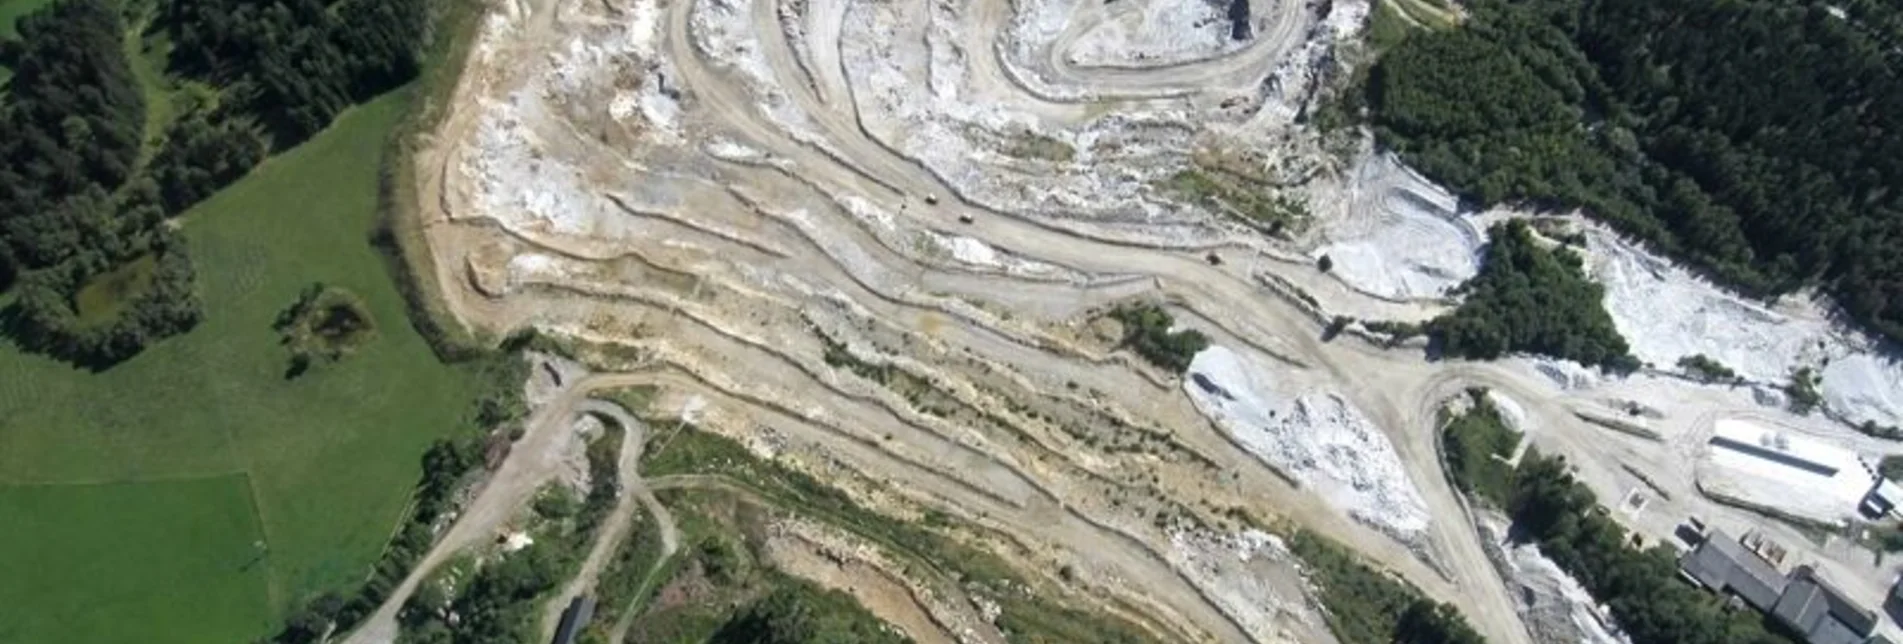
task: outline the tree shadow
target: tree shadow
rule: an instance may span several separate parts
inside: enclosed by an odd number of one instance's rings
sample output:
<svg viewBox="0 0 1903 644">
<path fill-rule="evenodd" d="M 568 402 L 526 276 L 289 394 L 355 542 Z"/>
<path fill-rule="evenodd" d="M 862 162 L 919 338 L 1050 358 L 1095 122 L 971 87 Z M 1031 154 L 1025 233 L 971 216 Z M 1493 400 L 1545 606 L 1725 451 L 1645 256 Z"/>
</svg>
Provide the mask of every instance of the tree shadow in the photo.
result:
<svg viewBox="0 0 1903 644">
<path fill-rule="evenodd" d="M 42 328 L 31 320 L 20 303 L 16 301 L 0 309 L 0 334 L 22 351 L 48 357 L 92 373 L 101 373 L 142 353 L 144 346 L 120 351 L 90 351 L 67 338 L 62 338 L 56 333 Z"/>
</svg>

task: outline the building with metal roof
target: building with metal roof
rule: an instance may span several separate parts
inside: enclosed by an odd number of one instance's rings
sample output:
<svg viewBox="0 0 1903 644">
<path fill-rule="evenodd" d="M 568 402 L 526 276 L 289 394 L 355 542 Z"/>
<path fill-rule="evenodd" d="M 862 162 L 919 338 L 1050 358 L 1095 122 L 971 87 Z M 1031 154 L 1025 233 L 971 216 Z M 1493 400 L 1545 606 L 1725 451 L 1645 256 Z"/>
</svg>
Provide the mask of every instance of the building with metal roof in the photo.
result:
<svg viewBox="0 0 1903 644">
<path fill-rule="evenodd" d="M 1840 591 L 1818 578 L 1810 566 L 1799 566 L 1792 572 L 1787 589 L 1775 604 L 1772 613 L 1778 620 L 1802 635 L 1809 644 L 1863 644 L 1870 636 L 1878 623 L 1876 614 L 1855 604 Z"/>
<path fill-rule="evenodd" d="M 1769 562 L 1720 530 L 1713 530 L 1696 548 L 1682 556 L 1679 563 L 1681 571 L 1687 578 L 1715 592 L 1732 594 L 1760 611 L 1771 612 L 1784 592 L 1789 581 Z"/>
<path fill-rule="evenodd" d="M 595 605 L 595 600 L 585 595 L 576 597 L 562 614 L 554 639 L 552 644 L 572 644 L 576 641 L 584 627 L 590 622 Z"/>
</svg>

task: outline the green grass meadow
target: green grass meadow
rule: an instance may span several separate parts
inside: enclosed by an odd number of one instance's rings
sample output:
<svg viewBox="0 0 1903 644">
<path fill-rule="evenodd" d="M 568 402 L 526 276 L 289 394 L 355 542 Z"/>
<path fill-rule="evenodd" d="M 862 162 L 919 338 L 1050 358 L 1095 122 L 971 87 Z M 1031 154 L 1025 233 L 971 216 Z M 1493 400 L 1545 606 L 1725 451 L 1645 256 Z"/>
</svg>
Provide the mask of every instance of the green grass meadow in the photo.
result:
<svg viewBox="0 0 1903 644">
<path fill-rule="evenodd" d="M 0 38 L 10 38 L 17 33 L 15 26 L 16 21 L 21 17 L 41 7 L 51 4 L 53 0 L 0 0 Z"/>
<path fill-rule="evenodd" d="M 243 642 L 269 627 L 271 613 L 264 591 L 267 575 L 255 543 L 261 539 L 250 501 L 250 488 L 244 475 L 121 484 L 22 486 L 0 488 L 0 516 L 9 517 L 0 538 L 0 617 L 0 642 L 85 642 L 142 641 Z"/>
<path fill-rule="evenodd" d="M 407 89 L 353 109 L 313 141 L 272 159 L 182 217 L 206 317 L 191 333 L 157 343 L 137 357 L 97 374 L 0 344 L 0 527 L 0 643 L 51 641 L 36 636 L 68 622 L 76 598 L 106 599 L 86 614 L 104 629 L 93 637 L 58 641 L 158 643 L 244 641 L 266 634 L 286 608 L 321 590 L 354 585 L 368 571 L 402 514 L 428 442 L 461 430 L 475 391 L 473 377 L 439 362 L 406 320 L 404 302 L 367 238 L 375 216 L 380 161 L 388 134 L 407 109 Z M 375 338 L 338 364 L 319 364 L 294 381 L 284 379 L 289 357 L 271 323 L 313 281 L 345 288 L 362 296 L 378 327 Z M 203 525 L 204 538 L 143 544 L 129 535 L 170 530 L 169 524 L 141 525 L 173 514 L 236 517 Z M 260 530 L 269 549 L 260 565 L 247 569 L 181 563 L 229 559 L 230 543 L 249 548 Z M 86 554 L 100 542 L 117 544 L 121 574 L 97 576 Z M 169 492 L 179 479 L 241 482 L 243 495 L 223 488 Z M 99 526 L 96 516 L 155 495 L 115 526 Z M 215 601 L 192 593 L 246 587 L 243 600 Z M 47 500 L 67 494 L 78 500 L 72 505 Z M 36 573 L 25 578 L 9 573 L 30 568 Z"/>
<path fill-rule="evenodd" d="M 0 0 L 0 40 L 10 39 L 17 34 L 15 24 L 19 18 L 46 5 L 51 4 L 52 0 Z M 4 85 L 12 76 L 12 71 L 4 65 L 0 65 L 0 87 Z"/>
</svg>

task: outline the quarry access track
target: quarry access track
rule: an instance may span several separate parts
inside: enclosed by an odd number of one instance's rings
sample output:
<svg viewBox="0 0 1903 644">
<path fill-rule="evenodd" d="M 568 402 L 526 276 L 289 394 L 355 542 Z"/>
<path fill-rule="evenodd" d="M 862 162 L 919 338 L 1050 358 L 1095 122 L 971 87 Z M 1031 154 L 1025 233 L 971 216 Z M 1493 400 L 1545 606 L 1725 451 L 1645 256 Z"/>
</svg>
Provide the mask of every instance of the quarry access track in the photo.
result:
<svg viewBox="0 0 1903 644">
<path fill-rule="evenodd" d="M 1180 536 L 1238 530 L 1237 512 L 1256 522 L 1290 521 L 1337 540 L 1462 611 L 1492 642 L 1527 644 L 1530 636 L 1434 455 L 1436 409 L 1465 386 L 1486 385 L 1511 393 L 1541 425 L 1560 427 L 1582 403 L 1521 368 L 1427 361 L 1346 335 L 1326 342 L 1313 315 L 1263 286 L 1258 272 L 1299 270 L 1287 262 L 1259 260 L 1278 243 L 1204 219 L 1156 223 L 1180 212 L 1083 216 L 1094 204 L 1063 187 L 1091 172 L 1118 172 L 1117 154 L 1279 127 L 1305 77 L 1332 19 L 1304 1 L 1256 0 L 1256 38 L 1177 65 L 1077 65 L 1069 56 L 1112 18 L 1097 2 L 966 0 L 876 4 L 857 0 L 542 0 L 493 10 L 440 125 L 417 156 L 424 234 L 447 308 L 470 329 L 493 335 L 527 327 L 641 357 L 642 370 L 585 382 L 657 385 L 701 416 L 695 424 L 789 459 L 824 479 L 847 470 L 909 500 L 1008 535 L 1025 550 L 1010 556 L 1051 583 L 1139 611 L 1162 638 L 1187 641 L 1332 641 L 1304 587 L 1270 587 L 1268 601 L 1205 569 Z M 1212 424 L 1181 393 L 1181 380 L 1119 350 L 1091 315 L 1136 297 L 1162 302 L 1183 323 L 1264 366 L 1289 387 L 1336 392 L 1363 412 L 1392 444 L 1432 520 L 1422 532 L 1400 539 L 1355 519 Z M 1225 122 L 1235 130 L 1200 131 L 1178 112 Z M 949 133 L 954 156 L 919 137 Z M 463 519 L 443 542 L 471 543 Z M 1134 188 L 1139 202 L 1163 189 Z"/>
<path fill-rule="evenodd" d="M 481 483 L 475 496 L 371 616 L 348 635 L 338 640 L 347 644 L 387 644 L 397 641 L 400 611 L 411 596 L 443 563 L 493 541 L 506 525 L 543 486 L 554 480 L 565 466 L 565 444 L 578 439 L 572 428 L 583 415 L 593 414 L 620 425 L 625 433 L 617 464 L 624 491 L 595 536 L 594 543 L 577 574 L 550 603 L 557 615 L 572 597 L 587 590 L 628 528 L 636 502 L 661 526 L 663 559 L 678 549 L 678 530 L 669 514 L 641 479 L 637 468 L 646 443 L 646 427 L 618 405 L 589 397 L 593 393 L 641 384 L 642 380 L 625 374 L 590 374 L 565 384 L 523 421 L 524 433 L 512 446 L 505 461 Z M 551 630 L 556 621 L 545 616 L 544 622 Z"/>
</svg>

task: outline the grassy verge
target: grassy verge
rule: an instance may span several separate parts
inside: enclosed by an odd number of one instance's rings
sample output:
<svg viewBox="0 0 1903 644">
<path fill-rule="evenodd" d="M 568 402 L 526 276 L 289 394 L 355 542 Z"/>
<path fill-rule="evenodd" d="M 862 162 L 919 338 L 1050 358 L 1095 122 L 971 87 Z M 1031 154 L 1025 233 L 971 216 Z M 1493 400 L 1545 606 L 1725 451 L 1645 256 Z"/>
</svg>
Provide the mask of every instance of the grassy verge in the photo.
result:
<svg viewBox="0 0 1903 644">
<path fill-rule="evenodd" d="M 1506 462 L 1521 439 L 1520 433 L 1508 427 L 1484 390 L 1468 390 L 1472 406 L 1462 414 L 1441 413 L 1441 437 L 1447 468 L 1457 487 L 1468 494 L 1477 496 L 1501 508 L 1506 507 L 1513 492 L 1513 468 Z"/>
<path fill-rule="evenodd" d="M 158 260 L 152 255 L 145 255 L 125 265 L 96 276 L 77 291 L 73 302 L 75 311 L 81 324 L 93 324 L 106 322 L 116 318 L 126 303 L 135 297 L 152 283 Z"/>
<path fill-rule="evenodd" d="M 638 386 L 616 389 L 605 393 L 605 399 L 619 405 L 632 414 L 637 415 L 645 414 L 650 406 L 654 397 L 658 392 L 658 387 L 651 385 Z"/>
<path fill-rule="evenodd" d="M 1022 577 L 1000 558 L 967 545 L 930 527 L 943 520 L 905 521 L 866 510 L 841 491 L 800 472 L 757 458 L 732 440 L 682 425 L 677 435 L 658 437 L 655 444 L 664 446 L 644 456 L 643 473 L 653 478 L 673 474 L 713 474 L 768 501 L 776 508 L 835 525 L 881 547 L 901 562 L 908 577 L 957 581 L 966 591 L 992 598 L 1002 610 L 997 622 L 1012 642 L 1140 642 L 1153 640 L 1141 627 L 1109 615 L 1080 610 L 1046 592 L 1036 581 Z M 660 427 L 679 425 L 672 420 L 655 420 L 650 425 Z"/>
<path fill-rule="evenodd" d="M 651 642 L 706 642 L 717 644 L 767 642 L 811 642 L 898 643 L 906 640 L 847 595 L 773 569 L 760 546 L 770 512 L 735 495 L 717 491 L 672 491 L 663 493 L 679 511 L 677 515 L 684 542 L 679 564 L 670 568 L 659 593 L 632 625 L 628 641 Z"/>
<path fill-rule="evenodd" d="M 293 382 L 283 379 L 284 354 L 271 321 L 313 280 L 351 289 L 379 319 L 398 319 L 405 306 L 363 238 L 376 213 L 376 160 L 386 136 L 405 108 L 407 96 L 400 92 L 350 111 L 325 133 L 266 164 L 184 216 L 184 233 L 192 246 L 206 318 L 195 332 L 165 341 L 106 372 L 92 373 L 0 345 L 0 494 L 10 485 L 94 481 L 133 482 L 248 471 L 269 553 L 264 566 L 274 613 L 316 591 L 355 583 L 383 547 L 421 470 L 416 458 L 434 438 L 455 433 L 474 394 L 472 378 L 435 360 L 422 338 L 406 329 L 387 329 L 348 362 Z M 72 593 L 110 597 L 112 579 L 70 573 L 62 577 Z M 244 604 L 199 603 L 192 623 L 216 624 Z M 0 550 L 0 571 L 38 564 L 32 550 Z M 0 512 L 0 525 L 31 519 L 65 525 L 64 512 L 30 516 Z M 160 567 L 169 554 L 152 549 L 143 560 Z M 100 619 L 134 618 L 104 611 Z M 19 610 L 40 610 L 40 603 L 26 603 Z M 195 585 L 189 576 L 173 583 Z M 54 538 L 80 538 L 64 531 Z"/>
<path fill-rule="evenodd" d="M 53 0 L 0 0 L 0 39 L 11 38 L 17 35 L 15 24 L 19 18 L 31 13 L 41 7 L 51 4 Z"/>
<path fill-rule="evenodd" d="M 1274 193 L 1274 189 L 1264 182 L 1213 166 L 1208 167 L 1196 166 L 1179 172 L 1163 183 L 1163 187 L 1185 199 L 1219 211 L 1274 235 L 1281 235 L 1286 228 L 1302 226 L 1310 218 L 1306 207 L 1295 199 Z"/>
<path fill-rule="evenodd" d="M 201 478 L 127 484 L 0 486 L 0 517 L 7 517 L 0 533 L 0 606 L 0 642 L 138 642 L 150 644 L 247 641 L 268 625 L 272 613 L 267 592 L 267 553 L 255 546 L 261 539 L 245 474 L 233 474 Z"/>
<path fill-rule="evenodd" d="M 447 361 L 465 360 L 482 354 L 491 343 L 470 333 L 449 311 L 437 280 L 424 233 L 415 156 L 423 145 L 421 137 L 437 128 L 445 118 L 469 50 L 478 32 L 483 12 L 483 3 L 439 2 L 433 4 L 435 30 L 422 72 L 408 91 L 414 94 L 411 107 L 387 138 L 379 176 L 375 225 L 371 237 L 389 275 L 402 294 L 409 320 L 440 358 Z"/>
<path fill-rule="evenodd" d="M 139 158 L 141 165 L 150 160 L 163 140 L 163 134 L 178 115 L 179 80 L 166 76 L 165 69 L 171 48 L 168 37 L 160 30 L 148 38 L 145 34 L 157 8 L 141 7 L 138 15 L 128 17 L 129 28 L 124 39 L 124 54 L 145 98 L 146 111 L 142 151 Z"/>
<path fill-rule="evenodd" d="M 1384 0 L 1373 3 L 1368 24 L 1367 41 L 1377 52 L 1388 50 L 1401 43 L 1413 31 L 1419 27 L 1396 4 L 1394 0 Z"/>
<path fill-rule="evenodd" d="M 1306 531 L 1297 531 L 1290 541 L 1291 550 L 1303 561 L 1308 579 L 1316 588 L 1331 630 L 1343 644 L 1437 643 L 1442 644 L 1480 644 L 1484 641 L 1451 606 L 1426 597 L 1418 589 L 1395 577 L 1367 566 L 1340 544 Z"/>
<path fill-rule="evenodd" d="M 673 570 L 664 565 L 657 569 L 663 550 L 662 533 L 658 521 L 644 513 L 637 518 L 628 536 L 619 546 L 598 577 L 595 592 L 598 603 L 594 619 L 582 637 L 583 642 L 608 643 L 614 625 L 639 599 L 643 608 L 662 583 L 673 575 Z"/>
</svg>

